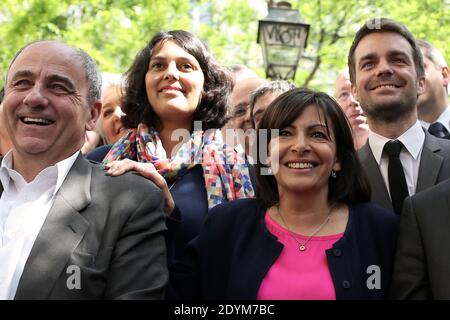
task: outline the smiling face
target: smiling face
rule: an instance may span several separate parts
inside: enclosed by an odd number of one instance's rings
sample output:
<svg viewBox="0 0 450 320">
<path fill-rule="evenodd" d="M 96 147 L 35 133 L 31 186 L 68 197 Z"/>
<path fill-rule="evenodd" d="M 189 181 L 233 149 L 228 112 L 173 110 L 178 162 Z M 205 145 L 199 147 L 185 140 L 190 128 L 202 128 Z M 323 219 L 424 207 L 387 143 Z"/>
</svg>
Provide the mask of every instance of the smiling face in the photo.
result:
<svg viewBox="0 0 450 320">
<path fill-rule="evenodd" d="M 122 123 L 121 119 L 123 115 L 124 115 L 120 106 L 121 95 L 121 89 L 119 85 L 115 85 L 108 88 L 104 93 L 102 97 L 102 106 L 101 119 L 102 131 L 107 142 L 113 144 L 118 141 L 121 137 L 125 135 L 127 131 Z"/>
<path fill-rule="evenodd" d="M 20 158 L 29 161 L 30 157 L 38 157 L 48 164 L 53 164 L 66 158 L 81 148 L 84 142 L 85 128 L 93 131 L 98 109 L 90 107 L 87 99 L 88 91 L 88 85 L 85 72 L 80 61 L 75 56 L 75 50 L 59 42 L 38 42 L 27 47 L 18 56 L 9 69 L 5 90 L 4 111 L 6 126 L 15 147 L 13 153 L 14 159 Z M 99 102 L 95 104 L 96 108 L 100 106 Z"/>
<path fill-rule="evenodd" d="M 145 79 L 146 88 L 148 100 L 161 121 L 163 125 L 171 122 L 176 123 L 185 128 L 190 128 L 193 120 L 194 113 L 200 101 L 204 83 L 204 76 L 199 63 L 196 58 L 187 52 L 173 41 L 168 40 L 161 43 L 155 50 L 151 57 Z"/>
<path fill-rule="evenodd" d="M 412 48 L 408 41 L 399 34 L 392 32 L 378 32 L 366 35 L 358 44 L 354 53 L 355 69 L 355 83 L 353 87 L 353 92 L 360 103 L 366 114 L 369 119 L 379 119 L 385 121 L 390 122 L 402 117 L 408 116 L 415 111 L 415 107 L 418 95 L 422 93 L 424 88 L 424 77 L 417 76 L 412 53 Z"/>
<path fill-rule="evenodd" d="M 333 129 L 330 124 L 330 120 L 327 121 L 329 125 L 327 130 L 324 114 L 315 106 L 307 106 L 295 121 L 285 128 L 280 128 L 279 137 L 274 138 L 270 141 L 269 148 L 271 167 L 274 168 L 274 165 L 277 161 L 279 165 L 278 170 L 274 170 L 280 197 L 287 192 L 328 192 L 328 184 L 332 170 L 339 171 L 341 167 L 336 155 L 336 147 Z"/>
</svg>

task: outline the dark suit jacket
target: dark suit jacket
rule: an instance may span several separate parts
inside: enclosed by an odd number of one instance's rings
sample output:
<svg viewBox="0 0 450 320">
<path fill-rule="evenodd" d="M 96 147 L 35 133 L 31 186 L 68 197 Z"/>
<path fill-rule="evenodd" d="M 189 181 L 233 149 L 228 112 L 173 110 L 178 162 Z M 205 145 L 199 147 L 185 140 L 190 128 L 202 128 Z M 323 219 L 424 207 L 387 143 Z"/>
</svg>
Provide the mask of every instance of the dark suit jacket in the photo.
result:
<svg viewBox="0 0 450 320">
<path fill-rule="evenodd" d="M 37 237 L 23 271 L 14 299 L 159 299 L 164 297 L 164 288 L 168 279 L 164 238 L 165 224 L 163 210 L 163 195 L 159 188 L 148 180 L 135 174 L 130 173 L 117 177 L 107 177 L 101 166 L 90 164 L 80 153 L 57 194 L 42 228 Z M 70 276 L 75 274 L 69 266 L 79 267 L 81 279 L 81 289 L 69 289 L 67 284 Z M 0 183 L 0 194 L 4 191 Z"/>
<path fill-rule="evenodd" d="M 395 299 L 450 299 L 450 179 L 432 188 L 408 198 L 405 201 L 401 221 L 398 249 L 396 256 L 391 296 Z"/>
<path fill-rule="evenodd" d="M 257 199 L 240 199 L 216 206 L 211 211 L 198 237 L 189 243 L 182 258 L 170 271 L 169 299 L 227 299 L 250 300 L 256 299 L 260 285 L 270 268 L 283 250 L 283 246 L 267 229 L 264 219 L 266 209 Z M 334 285 L 337 299 L 383 299 L 390 284 L 394 256 L 398 233 L 399 218 L 380 206 L 369 203 L 350 205 L 349 219 L 343 236 L 326 253 L 327 259 Z M 381 288 L 370 290 L 367 285 L 368 274 L 367 267 L 375 264 L 380 268 Z"/>
<path fill-rule="evenodd" d="M 450 141 L 437 138 L 425 131 L 425 140 L 423 149 L 421 155 L 416 189 L 416 193 L 429 188 L 449 178 L 450 178 Z M 358 152 L 359 158 L 369 179 L 372 192 L 372 196 L 371 201 L 379 204 L 393 211 L 391 200 L 381 174 L 379 167 L 367 142 Z"/>
</svg>

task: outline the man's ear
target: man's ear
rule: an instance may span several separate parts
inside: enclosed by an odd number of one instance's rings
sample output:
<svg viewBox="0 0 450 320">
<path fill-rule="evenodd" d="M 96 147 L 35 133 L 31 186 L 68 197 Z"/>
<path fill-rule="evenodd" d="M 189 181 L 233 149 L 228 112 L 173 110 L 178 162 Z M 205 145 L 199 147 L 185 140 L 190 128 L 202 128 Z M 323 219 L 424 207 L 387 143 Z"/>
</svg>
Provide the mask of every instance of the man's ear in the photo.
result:
<svg viewBox="0 0 450 320">
<path fill-rule="evenodd" d="M 96 123 L 100 115 L 102 106 L 101 102 L 99 101 L 100 100 L 96 101 L 90 109 L 90 117 L 87 122 L 86 125 L 86 130 L 95 130 Z"/>
<path fill-rule="evenodd" d="M 445 66 L 441 68 L 441 72 L 443 79 L 443 84 L 445 88 L 448 88 L 448 86 L 450 82 L 450 74 L 449 67 Z"/>
<path fill-rule="evenodd" d="M 424 93 L 425 92 L 426 84 L 425 80 L 425 76 L 420 76 L 417 81 L 418 95 L 420 95 Z"/>
</svg>

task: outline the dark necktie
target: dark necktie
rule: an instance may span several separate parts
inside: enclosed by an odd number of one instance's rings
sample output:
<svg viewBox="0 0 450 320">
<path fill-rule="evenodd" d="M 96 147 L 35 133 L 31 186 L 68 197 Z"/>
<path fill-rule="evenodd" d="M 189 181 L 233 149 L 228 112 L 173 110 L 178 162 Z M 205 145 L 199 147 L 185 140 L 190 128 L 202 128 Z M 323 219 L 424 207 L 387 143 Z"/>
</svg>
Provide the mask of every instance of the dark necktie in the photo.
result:
<svg viewBox="0 0 450 320">
<path fill-rule="evenodd" d="M 444 125 L 439 122 L 434 122 L 436 123 L 431 124 L 428 129 L 428 132 L 435 136 L 439 138 L 443 138 L 448 135 L 449 132 L 447 130 L 444 126 Z"/>
<path fill-rule="evenodd" d="M 398 214 L 401 214 L 403 202 L 405 198 L 409 195 L 405 178 L 404 173 L 403 167 L 399 158 L 400 153 L 403 147 L 403 145 L 400 141 L 396 140 L 392 141 L 392 140 L 385 144 L 384 148 L 384 152 L 389 156 L 388 175 L 389 186 L 392 204 L 395 212 Z"/>
</svg>

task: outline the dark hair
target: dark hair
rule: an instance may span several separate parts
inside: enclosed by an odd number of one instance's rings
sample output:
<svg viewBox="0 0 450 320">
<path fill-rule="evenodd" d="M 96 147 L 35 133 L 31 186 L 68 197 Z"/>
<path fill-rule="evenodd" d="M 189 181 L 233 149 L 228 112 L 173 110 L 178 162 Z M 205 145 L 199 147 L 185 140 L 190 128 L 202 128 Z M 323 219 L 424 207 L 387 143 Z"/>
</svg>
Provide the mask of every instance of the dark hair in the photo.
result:
<svg viewBox="0 0 450 320">
<path fill-rule="evenodd" d="M 86 79 L 88 86 L 88 94 L 87 99 L 89 104 L 93 104 L 100 99 L 101 93 L 102 79 L 97 65 L 94 59 L 85 51 L 79 48 L 74 47 L 69 45 L 65 43 L 54 40 L 38 40 L 29 43 L 24 46 L 17 51 L 9 65 L 5 80 L 5 84 L 6 84 L 9 71 L 12 65 L 23 51 L 30 46 L 34 44 L 46 42 L 50 42 L 57 43 L 61 44 L 70 48 L 74 51 L 74 57 L 80 61 L 83 69 L 85 73 Z"/>
<path fill-rule="evenodd" d="M 304 88 L 298 88 L 286 92 L 277 97 L 269 106 L 264 114 L 258 130 L 265 129 L 268 137 L 267 146 L 271 139 L 271 129 L 284 129 L 294 122 L 303 112 L 308 106 L 314 106 L 323 113 L 325 117 L 324 121 L 328 131 L 330 129 L 329 120 L 334 133 L 337 156 L 341 164 L 341 170 L 337 172 L 337 177 L 329 179 L 328 201 L 332 204 L 342 202 L 349 204 L 370 201 L 370 187 L 368 179 L 359 161 L 355 149 L 351 129 L 347 119 L 342 110 L 334 99 L 325 93 L 321 92 L 317 92 Z M 269 207 L 279 202 L 279 198 L 277 182 L 273 175 L 260 175 L 261 169 L 266 166 L 259 161 L 256 165 L 257 179 L 257 188 L 256 197 Z"/>
<path fill-rule="evenodd" d="M 354 53 L 360 41 L 366 36 L 373 33 L 388 32 L 397 33 L 407 40 L 411 47 L 417 76 L 423 76 L 425 73 L 422 55 L 421 51 L 416 43 L 415 39 L 411 32 L 402 24 L 386 18 L 375 18 L 366 22 L 357 32 L 350 48 L 348 56 L 348 64 L 351 82 L 355 85 L 356 69 L 356 64 L 354 58 Z"/>
<path fill-rule="evenodd" d="M 150 59 L 155 50 L 162 42 L 173 41 L 190 54 L 198 61 L 205 78 L 204 84 L 202 98 L 194 114 L 194 120 L 202 121 L 202 126 L 203 130 L 222 127 L 225 122 L 225 118 L 227 99 L 232 87 L 232 81 L 229 72 L 218 64 L 205 44 L 192 34 L 186 31 L 176 30 L 175 31 L 161 32 L 154 36 L 150 41 L 137 55 L 132 65 L 126 74 L 125 83 L 125 93 L 122 104 L 124 112 L 126 115 L 122 120 L 123 124 L 129 128 L 135 128 L 142 122 L 149 126 L 156 127 L 161 124 L 159 119 L 153 108 L 148 100 L 145 82 L 145 76 L 147 72 Z"/>
<path fill-rule="evenodd" d="M 0 90 L 0 105 L 2 103 L 4 96 L 4 88 L 3 86 Z"/>
</svg>

